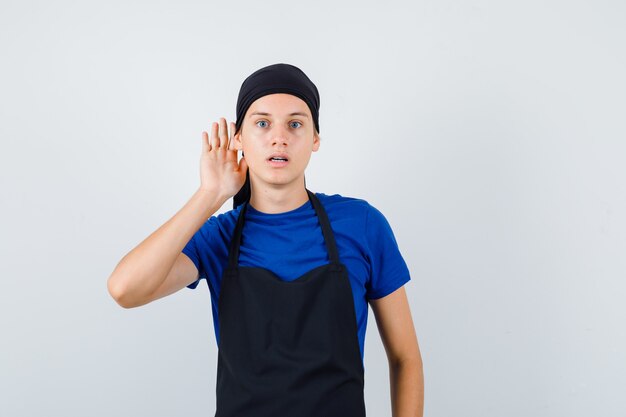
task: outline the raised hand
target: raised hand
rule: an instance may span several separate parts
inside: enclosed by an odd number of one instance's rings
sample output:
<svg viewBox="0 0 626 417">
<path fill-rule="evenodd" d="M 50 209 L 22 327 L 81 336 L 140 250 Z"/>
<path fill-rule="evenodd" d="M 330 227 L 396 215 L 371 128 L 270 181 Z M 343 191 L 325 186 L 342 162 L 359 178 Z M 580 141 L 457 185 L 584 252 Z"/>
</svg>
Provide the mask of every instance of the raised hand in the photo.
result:
<svg viewBox="0 0 626 417">
<path fill-rule="evenodd" d="M 201 189 L 215 193 L 225 200 L 235 195 L 244 184 L 246 177 L 246 172 L 248 167 L 244 156 L 238 163 L 237 156 L 237 151 L 234 146 L 234 142 L 233 138 L 235 130 L 235 123 L 230 122 L 230 135 L 228 131 L 226 119 L 221 117 L 218 122 L 213 122 L 211 126 L 211 135 L 204 131 L 202 133 L 202 150 L 200 164 L 200 169 Z"/>
</svg>

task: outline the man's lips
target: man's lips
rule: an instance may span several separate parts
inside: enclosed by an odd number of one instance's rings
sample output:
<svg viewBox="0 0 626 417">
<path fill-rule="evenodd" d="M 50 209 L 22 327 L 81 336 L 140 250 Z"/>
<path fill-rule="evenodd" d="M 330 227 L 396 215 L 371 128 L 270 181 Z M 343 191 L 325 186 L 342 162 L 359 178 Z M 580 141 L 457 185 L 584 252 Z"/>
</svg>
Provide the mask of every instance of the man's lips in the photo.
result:
<svg viewBox="0 0 626 417">
<path fill-rule="evenodd" d="M 268 160 L 283 160 L 288 161 L 289 158 L 287 154 L 285 153 L 272 153 L 268 158 Z"/>
<path fill-rule="evenodd" d="M 287 154 L 283 153 L 273 153 L 267 160 L 271 167 L 283 167 L 287 165 L 289 160 Z"/>
<path fill-rule="evenodd" d="M 289 161 L 285 160 L 280 160 L 272 159 L 268 159 L 268 162 L 270 166 L 275 167 L 283 167 L 287 165 Z"/>
</svg>

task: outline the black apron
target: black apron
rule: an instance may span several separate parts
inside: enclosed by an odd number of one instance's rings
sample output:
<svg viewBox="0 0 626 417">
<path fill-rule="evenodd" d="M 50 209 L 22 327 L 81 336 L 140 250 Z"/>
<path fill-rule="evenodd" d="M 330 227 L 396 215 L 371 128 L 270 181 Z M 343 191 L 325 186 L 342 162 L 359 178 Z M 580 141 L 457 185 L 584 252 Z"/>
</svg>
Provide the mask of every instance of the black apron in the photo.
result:
<svg viewBox="0 0 626 417">
<path fill-rule="evenodd" d="M 326 212 L 315 194 L 306 189 L 320 223 L 330 262 L 310 270 L 293 281 L 284 281 L 267 268 L 238 266 L 239 250 L 246 209 L 250 201 L 245 202 L 240 212 L 230 246 L 228 267 L 224 270 L 218 304 L 220 342 L 218 348 L 216 399 L 216 417 L 313 417 L 365 417 L 364 388 L 364 371 L 360 352 L 353 296 L 346 267 L 340 263 L 334 236 Z"/>
</svg>

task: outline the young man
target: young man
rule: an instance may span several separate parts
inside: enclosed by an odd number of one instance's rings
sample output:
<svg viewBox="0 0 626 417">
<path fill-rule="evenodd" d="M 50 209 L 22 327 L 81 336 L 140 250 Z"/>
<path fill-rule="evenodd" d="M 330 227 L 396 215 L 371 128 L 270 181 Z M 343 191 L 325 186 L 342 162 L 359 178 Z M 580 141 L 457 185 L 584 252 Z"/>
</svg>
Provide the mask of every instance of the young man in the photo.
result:
<svg viewBox="0 0 626 417">
<path fill-rule="evenodd" d="M 299 68 L 286 64 L 274 64 L 254 72 L 242 84 L 237 104 L 237 123 L 230 123 L 230 133 L 224 118 L 212 125 L 210 137 L 203 131 L 200 186 L 186 206 L 122 259 L 107 282 L 110 293 L 121 306 L 128 308 L 143 305 L 187 287 L 195 289 L 200 279 L 206 279 L 211 295 L 215 333 L 218 346 L 216 416 L 320 416 L 365 417 L 363 352 L 369 301 L 389 360 L 393 416 L 421 416 L 423 412 L 423 377 L 420 353 L 403 284 L 410 280 L 409 271 L 399 251 L 390 226 L 381 212 L 362 199 L 311 192 L 306 188 L 304 173 L 312 153 L 319 149 L 319 95 L 316 87 Z M 232 196 L 234 209 L 214 217 L 214 213 Z M 242 150 L 242 158 L 238 162 L 237 151 Z"/>
</svg>

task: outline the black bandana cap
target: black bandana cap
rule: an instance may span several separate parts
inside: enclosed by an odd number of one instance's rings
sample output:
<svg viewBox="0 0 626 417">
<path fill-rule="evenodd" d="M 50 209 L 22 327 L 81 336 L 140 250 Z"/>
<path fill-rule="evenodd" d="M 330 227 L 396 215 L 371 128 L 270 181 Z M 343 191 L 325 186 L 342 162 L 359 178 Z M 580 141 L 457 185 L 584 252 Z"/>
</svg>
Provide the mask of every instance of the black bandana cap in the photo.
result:
<svg viewBox="0 0 626 417">
<path fill-rule="evenodd" d="M 236 106 L 236 115 L 235 132 L 239 131 L 243 122 L 246 112 L 253 102 L 262 96 L 278 93 L 287 93 L 298 97 L 306 103 L 311 112 L 317 133 L 320 134 L 319 119 L 320 96 L 317 88 L 304 72 L 294 65 L 283 63 L 277 63 L 259 69 L 246 78 L 242 84 L 239 93 Z M 245 183 L 233 199 L 233 209 L 242 203 L 249 200 L 251 194 L 249 172 L 247 172 Z"/>
<path fill-rule="evenodd" d="M 259 98 L 266 95 L 278 93 L 287 93 L 298 97 L 306 103 L 311 112 L 317 132 L 320 133 L 319 124 L 319 118 L 320 96 L 317 88 L 304 72 L 295 66 L 284 63 L 279 63 L 264 67 L 256 71 L 246 78 L 242 84 L 239 93 L 236 106 L 236 131 L 238 132 L 243 122 L 246 112 L 253 102 Z"/>
</svg>

